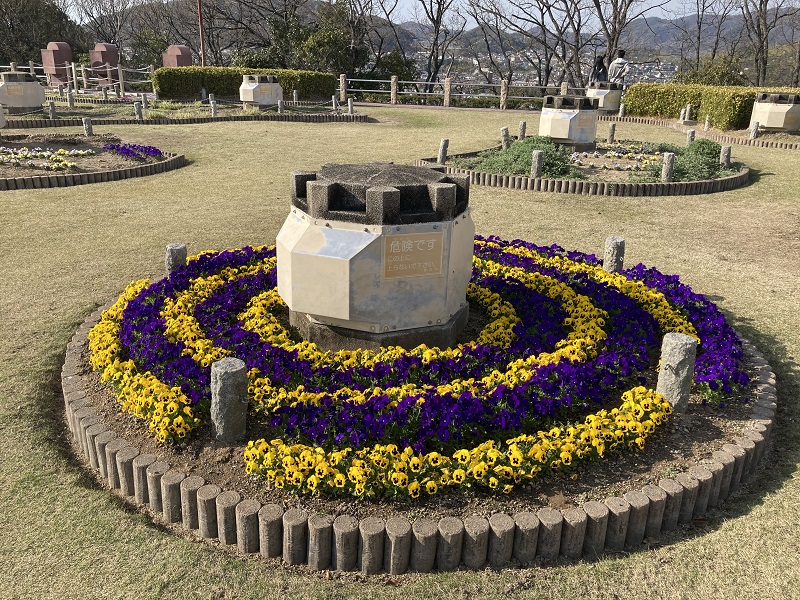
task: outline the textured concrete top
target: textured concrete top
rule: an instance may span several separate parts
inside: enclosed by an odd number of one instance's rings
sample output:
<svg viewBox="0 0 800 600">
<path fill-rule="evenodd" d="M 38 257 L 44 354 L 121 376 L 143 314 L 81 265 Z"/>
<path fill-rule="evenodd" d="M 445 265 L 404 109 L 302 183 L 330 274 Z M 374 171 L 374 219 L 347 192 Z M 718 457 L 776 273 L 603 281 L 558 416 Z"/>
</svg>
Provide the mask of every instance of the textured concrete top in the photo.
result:
<svg viewBox="0 0 800 600">
<path fill-rule="evenodd" d="M 398 189 L 409 186 L 426 185 L 430 183 L 444 182 L 447 178 L 444 173 L 428 168 L 377 162 L 364 164 L 327 164 L 322 166 L 317 176 L 341 184 L 352 184 L 368 187 L 394 187 Z"/>
</svg>

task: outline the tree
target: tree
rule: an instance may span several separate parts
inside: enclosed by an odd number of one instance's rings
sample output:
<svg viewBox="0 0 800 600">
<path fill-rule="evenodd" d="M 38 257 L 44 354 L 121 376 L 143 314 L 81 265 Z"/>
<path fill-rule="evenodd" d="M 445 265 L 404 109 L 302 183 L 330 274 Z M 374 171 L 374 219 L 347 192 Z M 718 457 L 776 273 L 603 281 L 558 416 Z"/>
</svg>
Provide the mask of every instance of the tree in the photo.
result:
<svg viewBox="0 0 800 600">
<path fill-rule="evenodd" d="M 369 54 L 366 39 L 368 33 L 366 19 L 363 13 L 353 9 L 351 3 L 337 2 L 330 4 L 321 4 L 318 10 L 318 21 L 309 36 L 302 45 L 299 58 L 304 68 L 321 71 L 329 71 L 335 73 L 355 74 L 360 72 L 366 64 Z"/>
<path fill-rule="evenodd" d="M 755 85 L 762 85 L 766 83 L 769 54 L 769 38 L 772 31 L 776 29 L 782 20 L 797 14 L 797 8 L 791 4 L 792 0 L 739 0 L 740 8 L 744 21 L 744 28 L 752 51 L 756 78 Z"/>
<path fill-rule="evenodd" d="M 632 21 L 645 15 L 651 11 L 667 4 L 667 0 L 661 0 L 655 4 L 646 4 L 645 0 L 591 0 L 591 4 L 594 9 L 594 17 L 599 22 L 601 35 L 605 43 L 607 61 L 612 60 L 620 46 L 620 42 L 625 29 Z"/>
<path fill-rule="evenodd" d="M 684 48 L 691 58 L 689 62 L 691 69 L 695 70 L 700 69 L 703 59 L 714 62 L 722 49 L 723 43 L 727 41 L 729 49 L 738 43 L 741 35 L 731 32 L 726 36 L 724 32 L 737 8 L 737 0 L 684 0 L 682 10 L 687 16 L 676 19 L 672 22 L 676 29 L 676 39 L 681 43 L 682 57 Z"/>
<path fill-rule="evenodd" d="M 129 21 L 133 8 L 142 0 L 67 0 L 70 4 L 72 10 L 77 16 L 79 22 L 94 39 L 93 41 L 114 44 L 121 51 L 128 42 L 128 38 L 125 32 L 130 31 Z"/>
<path fill-rule="evenodd" d="M 0 0 L 0 29 L 3 33 L 0 37 L 0 63 L 5 64 L 12 62 L 26 63 L 31 60 L 41 62 L 40 50 L 53 40 L 67 42 L 75 53 L 87 50 L 88 41 L 84 33 L 53 0 Z"/>
<path fill-rule="evenodd" d="M 416 20 L 424 26 L 425 34 L 419 42 L 423 52 L 426 57 L 425 63 L 426 67 L 425 80 L 430 85 L 426 86 L 426 91 L 432 91 L 434 82 L 438 79 L 442 68 L 449 58 L 452 65 L 454 58 L 450 53 L 453 44 L 465 30 L 466 20 L 460 14 L 455 0 L 416 0 L 415 7 Z"/>
</svg>

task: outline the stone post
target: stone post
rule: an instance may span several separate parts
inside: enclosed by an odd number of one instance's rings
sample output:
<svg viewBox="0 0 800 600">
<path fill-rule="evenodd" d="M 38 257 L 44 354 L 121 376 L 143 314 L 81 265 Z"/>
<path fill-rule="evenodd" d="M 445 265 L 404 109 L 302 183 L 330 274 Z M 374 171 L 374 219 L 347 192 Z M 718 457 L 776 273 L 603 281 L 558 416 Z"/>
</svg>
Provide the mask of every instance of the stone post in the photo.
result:
<svg viewBox="0 0 800 600">
<path fill-rule="evenodd" d="M 292 94 L 292 101 L 294 102 L 298 102 L 299 100 L 299 92 L 297 89 L 293 89 Z"/>
<path fill-rule="evenodd" d="M 48 103 L 49 119 L 51 120 L 55 120 L 56 118 L 56 111 L 55 102 L 53 101 L 49 101 Z"/>
<path fill-rule="evenodd" d="M 749 137 L 749 139 L 757 139 L 759 130 L 760 124 L 758 121 L 754 122 L 750 130 Z"/>
<path fill-rule="evenodd" d="M 393 105 L 397 104 L 398 88 L 398 77 L 395 75 L 391 76 L 390 91 L 390 103 Z"/>
<path fill-rule="evenodd" d="M 440 146 L 437 159 L 437 163 L 442 165 L 446 163 L 447 154 L 449 143 L 449 139 L 445 138 L 441 138 Z"/>
<path fill-rule="evenodd" d="M 171 243 L 166 246 L 165 261 L 165 265 L 167 274 L 171 273 L 174 270 L 187 264 L 187 247 L 185 243 Z"/>
<path fill-rule="evenodd" d="M 616 124 L 614 123 L 609 123 L 608 128 L 608 137 L 607 141 L 611 144 L 615 142 L 615 136 Z"/>
<path fill-rule="evenodd" d="M 347 98 L 348 114 L 349 115 L 354 115 L 354 105 L 353 98 Z"/>
<path fill-rule="evenodd" d="M 522 141 L 526 139 L 526 121 L 522 120 L 524 121 L 520 121 L 518 131 L 518 141 Z"/>
<path fill-rule="evenodd" d="M 247 376 L 247 369 L 244 361 L 231 357 L 227 357 L 212 363 L 211 374 L 211 409 L 212 431 L 215 438 L 223 443 L 232 443 L 240 440 L 245 436 L 247 407 L 248 407 L 247 392 L 248 383 Z"/>
<path fill-rule="evenodd" d="M 507 110 L 508 86 L 508 82 L 505 80 L 501 81 L 500 100 L 500 110 Z"/>
<path fill-rule="evenodd" d="M 67 106 L 70 108 L 74 108 L 75 104 L 74 99 L 74 95 L 71 89 L 67 93 Z"/>
<path fill-rule="evenodd" d="M 696 339 L 688 335 L 677 333 L 669 333 L 664 336 L 661 351 L 661 358 L 657 386 L 657 392 L 663 395 L 669 402 L 676 413 L 685 413 L 688 408 L 689 393 L 694 371 L 697 343 Z"/>
<path fill-rule="evenodd" d="M 58 95 L 61 97 L 65 96 L 64 95 L 64 86 L 63 84 L 59 84 L 58 87 Z"/>
<path fill-rule="evenodd" d="M 121 97 L 122 99 L 122 93 L 119 84 L 114 84 L 114 90 L 116 98 L 120 99 Z"/>
<path fill-rule="evenodd" d="M 102 97 L 104 102 L 107 102 L 108 100 L 108 87 L 106 86 L 105 85 L 102 89 Z"/>
<path fill-rule="evenodd" d="M 542 176 L 543 162 L 543 154 L 544 154 L 542 150 L 532 150 L 532 157 L 530 175 L 531 178 L 538 178 Z"/>
<path fill-rule="evenodd" d="M 83 117 L 82 120 L 84 131 L 85 137 L 90 137 L 94 136 L 93 131 L 92 121 L 90 117 Z"/>
<path fill-rule="evenodd" d="M 30 60 L 28 64 L 30 74 L 35 76 L 35 66 L 34 61 Z"/>
<path fill-rule="evenodd" d="M 503 150 L 508 150 L 511 144 L 509 132 L 508 127 L 502 127 L 501 130 L 501 144 Z"/>
<path fill-rule="evenodd" d="M 450 77 L 446 77 L 444 81 L 443 88 L 443 107 L 450 107 L 451 103 L 451 91 L 452 81 Z"/>
<path fill-rule="evenodd" d="M 277 106 L 277 112 L 278 114 L 282 114 L 284 109 L 284 102 L 283 100 L 279 100 Z"/>
<path fill-rule="evenodd" d="M 682 108 L 679 117 L 679 121 L 683 122 L 684 121 L 686 120 L 686 107 Z"/>
<path fill-rule="evenodd" d="M 135 102 L 133 103 L 134 107 L 135 117 L 137 121 L 139 121 L 143 120 L 143 113 L 142 106 L 141 102 Z"/>
<path fill-rule="evenodd" d="M 564 96 L 568 95 L 568 83 L 565 81 L 563 81 L 560 86 L 560 96 Z"/>
<path fill-rule="evenodd" d="M 336 94 L 332 95 L 332 110 L 337 111 L 339 108 L 337 96 L 335 95 Z"/>
<path fill-rule="evenodd" d="M 663 163 L 661 177 L 661 181 L 664 183 L 671 182 L 673 177 L 675 153 L 665 152 L 663 155 Z"/>
<path fill-rule="evenodd" d="M 125 88 L 124 70 L 122 64 L 118 65 L 118 74 L 120 91 L 124 94 Z"/>
<path fill-rule="evenodd" d="M 626 107 L 624 103 L 621 103 L 619 108 L 618 117 L 623 119 L 626 115 Z"/>
<path fill-rule="evenodd" d="M 609 236 L 605 241 L 603 268 L 609 272 L 618 272 L 623 269 L 625 246 L 625 241 L 623 237 L 619 236 Z"/>
<path fill-rule="evenodd" d="M 710 115 L 706 115 L 704 126 L 704 131 L 709 131 L 711 127 L 710 119 Z"/>
<path fill-rule="evenodd" d="M 689 129 L 686 133 L 686 140 L 687 146 L 691 144 L 691 143 L 695 141 L 696 133 L 697 132 L 693 129 Z"/>
<path fill-rule="evenodd" d="M 212 94 L 208 94 L 208 98 L 209 102 L 213 102 L 216 101 L 215 94 L 211 93 Z"/>
<path fill-rule="evenodd" d="M 692 120 L 693 107 L 690 103 L 686 105 L 686 120 Z"/>
<path fill-rule="evenodd" d="M 343 73 L 339 75 L 339 98 L 342 103 L 347 102 L 347 92 L 348 94 L 347 85 L 347 75 Z"/>
<path fill-rule="evenodd" d="M 81 76 L 83 83 L 83 87 L 85 90 L 89 88 L 89 84 L 85 65 L 82 64 L 80 67 L 81 72 Z"/>
<path fill-rule="evenodd" d="M 140 97 L 144 111 L 149 109 L 149 101 L 148 97 L 146 93 L 142 93 L 141 92 Z"/>
<path fill-rule="evenodd" d="M 720 164 L 726 169 L 730 167 L 731 151 L 731 146 L 722 146 L 720 154 Z"/>
<path fill-rule="evenodd" d="M 211 117 L 213 118 L 217 118 L 218 114 L 217 102 L 214 100 L 210 100 L 209 105 L 210 103 Z"/>
<path fill-rule="evenodd" d="M 73 61 L 70 65 L 72 82 L 73 87 L 76 92 L 78 89 L 77 74 L 76 65 Z"/>
<path fill-rule="evenodd" d="M 10 71 L 12 71 L 13 72 L 18 70 L 17 66 L 18 67 L 16 62 L 11 62 L 10 65 Z"/>
</svg>

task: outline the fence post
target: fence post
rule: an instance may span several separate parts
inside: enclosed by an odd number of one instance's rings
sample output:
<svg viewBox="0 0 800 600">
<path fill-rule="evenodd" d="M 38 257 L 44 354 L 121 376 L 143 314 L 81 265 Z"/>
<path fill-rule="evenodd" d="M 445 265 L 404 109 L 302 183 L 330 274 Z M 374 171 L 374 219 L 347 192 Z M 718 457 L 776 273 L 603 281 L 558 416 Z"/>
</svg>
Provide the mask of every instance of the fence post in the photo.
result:
<svg viewBox="0 0 800 600">
<path fill-rule="evenodd" d="M 343 72 L 339 77 L 339 98 L 341 103 L 347 102 L 347 92 L 348 94 L 347 85 L 347 75 Z"/>
<path fill-rule="evenodd" d="M 81 64 L 81 75 L 82 77 L 84 90 L 87 90 L 89 87 L 88 79 L 86 71 L 85 65 Z"/>
<path fill-rule="evenodd" d="M 507 108 L 508 87 L 508 83 L 505 79 L 501 82 L 500 103 L 500 110 L 506 110 Z"/>
<path fill-rule="evenodd" d="M 78 84 L 76 66 L 74 62 L 72 62 L 71 65 L 71 70 L 73 83 L 73 87 L 76 92 L 78 91 Z"/>
<path fill-rule="evenodd" d="M 446 162 L 448 146 L 449 146 L 449 139 L 441 138 L 440 146 L 437 159 L 437 163 L 441 165 L 445 164 Z"/>
<path fill-rule="evenodd" d="M 30 60 L 32 61 L 29 61 L 29 68 L 30 74 L 34 76 L 35 78 L 35 68 L 34 61 Z"/>
<path fill-rule="evenodd" d="M 452 81 L 450 77 L 446 77 L 444 81 L 443 92 L 444 92 L 443 105 L 445 107 L 450 107 L 451 103 L 451 83 Z"/>
<path fill-rule="evenodd" d="M 567 81 L 563 81 L 560 86 L 560 95 L 564 96 L 568 95 L 568 83 Z"/>
<path fill-rule="evenodd" d="M 113 81 L 112 70 L 110 63 L 106 63 L 105 65 L 106 69 L 106 78 L 108 82 L 108 85 L 113 85 Z"/>
<path fill-rule="evenodd" d="M 157 93 L 155 81 L 155 66 L 151 64 L 149 68 L 150 70 L 150 76 L 152 88 L 153 89 L 154 99 L 157 99 L 156 95 Z"/>
<path fill-rule="evenodd" d="M 125 92 L 125 84 L 124 80 L 123 67 L 122 65 L 118 65 L 119 83 L 121 92 L 122 92 L 123 96 Z"/>
<path fill-rule="evenodd" d="M 390 97 L 390 104 L 397 104 L 398 86 L 398 77 L 395 75 L 391 76 Z"/>
</svg>

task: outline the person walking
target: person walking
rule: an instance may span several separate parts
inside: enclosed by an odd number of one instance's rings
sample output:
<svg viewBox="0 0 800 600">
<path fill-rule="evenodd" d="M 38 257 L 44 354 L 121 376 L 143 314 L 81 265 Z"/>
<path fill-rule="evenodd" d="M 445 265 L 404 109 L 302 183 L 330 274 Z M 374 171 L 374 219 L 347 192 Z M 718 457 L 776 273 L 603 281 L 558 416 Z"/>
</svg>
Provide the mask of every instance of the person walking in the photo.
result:
<svg viewBox="0 0 800 600">
<path fill-rule="evenodd" d="M 618 50 L 616 59 L 608 66 L 608 80 L 611 82 L 623 84 L 626 75 L 630 69 L 630 63 L 625 58 L 625 50 Z"/>
</svg>

